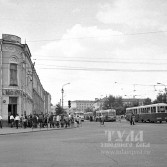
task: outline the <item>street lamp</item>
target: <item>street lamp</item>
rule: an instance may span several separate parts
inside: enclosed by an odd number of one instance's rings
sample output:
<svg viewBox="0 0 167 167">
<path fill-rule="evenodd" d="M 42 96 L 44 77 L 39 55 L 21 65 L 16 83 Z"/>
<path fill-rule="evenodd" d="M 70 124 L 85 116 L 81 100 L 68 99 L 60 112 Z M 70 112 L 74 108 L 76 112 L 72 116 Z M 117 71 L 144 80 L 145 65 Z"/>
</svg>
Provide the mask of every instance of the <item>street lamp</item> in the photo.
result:
<svg viewBox="0 0 167 167">
<path fill-rule="evenodd" d="M 63 107 L 63 95 L 64 91 L 63 87 L 71 83 L 67 83 L 63 85 L 61 90 L 62 92 L 62 109 Z"/>
</svg>

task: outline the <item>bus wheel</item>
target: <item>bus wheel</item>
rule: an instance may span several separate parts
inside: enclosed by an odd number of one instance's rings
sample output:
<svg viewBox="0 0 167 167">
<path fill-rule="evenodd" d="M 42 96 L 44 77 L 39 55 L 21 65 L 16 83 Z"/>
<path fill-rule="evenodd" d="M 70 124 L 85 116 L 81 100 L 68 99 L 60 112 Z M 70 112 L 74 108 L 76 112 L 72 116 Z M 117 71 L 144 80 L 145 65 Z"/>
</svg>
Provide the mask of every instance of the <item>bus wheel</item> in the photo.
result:
<svg viewBox="0 0 167 167">
<path fill-rule="evenodd" d="M 159 122 L 162 123 L 162 121 Z"/>
</svg>

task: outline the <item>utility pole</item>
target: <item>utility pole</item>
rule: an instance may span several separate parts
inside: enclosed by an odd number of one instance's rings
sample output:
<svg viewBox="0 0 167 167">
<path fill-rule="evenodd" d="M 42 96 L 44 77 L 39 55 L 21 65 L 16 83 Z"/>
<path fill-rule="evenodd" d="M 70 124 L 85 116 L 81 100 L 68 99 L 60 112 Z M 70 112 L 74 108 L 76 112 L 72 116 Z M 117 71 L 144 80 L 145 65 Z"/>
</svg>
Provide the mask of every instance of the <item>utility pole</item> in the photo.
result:
<svg viewBox="0 0 167 167">
<path fill-rule="evenodd" d="M 66 85 L 67 85 L 71 83 L 67 83 L 63 85 L 61 90 L 62 94 L 62 110 L 63 108 L 63 95 L 64 91 L 63 87 Z"/>
<path fill-rule="evenodd" d="M 64 89 L 62 88 L 61 92 L 62 90 L 62 109 L 63 107 L 63 97 Z"/>
</svg>

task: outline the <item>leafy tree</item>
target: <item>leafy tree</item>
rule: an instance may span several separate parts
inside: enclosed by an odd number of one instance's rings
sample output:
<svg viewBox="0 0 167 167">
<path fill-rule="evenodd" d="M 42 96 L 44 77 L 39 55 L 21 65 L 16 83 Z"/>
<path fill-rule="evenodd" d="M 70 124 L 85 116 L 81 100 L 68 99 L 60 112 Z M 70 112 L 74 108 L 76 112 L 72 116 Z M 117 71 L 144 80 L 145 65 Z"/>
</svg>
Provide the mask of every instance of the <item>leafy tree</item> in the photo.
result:
<svg viewBox="0 0 167 167">
<path fill-rule="evenodd" d="M 148 105 L 152 104 L 151 99 L 150 98 L 146 98 L 143 103 L 145 104 L 143 105 Z"/>
<path fill-rule="evenodd" d="M 125 113 L 124 112 L 124 108 L 122 100 L 122 97 L 118 96 L 120 97 L 115 97 L 111 95 L 108 96 L 110 97 L 107 97 L 104 101 L 102 108 L 102 109 L 106 110 L 107 109 L 115 109 L 118 115 Z"/>
<path fill-rule="evenodd" d="M 65 112 L 65 111 L 61 106 L 60 104 L 57 104 L 55 109 L 56 113 L 56 115 L 64 114 Z"/>
<path fill-rule="evenodd" d="M 167 103 L 167 97 L 166 93 L 162 93 L 164 94 L 158 94 L 157 97 L 153 102 L 154 103 Z"/>
</svg>

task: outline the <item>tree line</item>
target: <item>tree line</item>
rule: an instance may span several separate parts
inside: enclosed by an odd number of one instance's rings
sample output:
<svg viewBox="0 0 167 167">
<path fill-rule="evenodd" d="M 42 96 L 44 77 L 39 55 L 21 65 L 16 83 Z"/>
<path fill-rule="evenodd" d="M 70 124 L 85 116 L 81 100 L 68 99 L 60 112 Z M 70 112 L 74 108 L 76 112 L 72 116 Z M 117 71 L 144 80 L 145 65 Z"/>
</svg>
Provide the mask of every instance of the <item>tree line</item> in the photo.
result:
<svg viewBox="0 0 167 167">
<path fill-rule="evenodd" d="M 107 97 L 103 98 L 103 102 L 101 102 L 101 106 L 100 109 L 104 110 L 111 109 L 115 109 L 117 113 L 117 115 L 121 115 L 125 114 L 127 106 L 128 107 L 133 107 L 141 105 L 139 103 L 139 99 L 135 99 L 129 104 L 124 103 L 122 97 L 120 96 L 116 96 L 110 95 Z M 167 94 L 165 93 L 161 94 L 158 94 L 155 100 L 153 101 L 149 98 L 145 98 L 143 101 L 143 105 L 146 105 L 158 103 L 167 103 Z M 94 108 L 90 108 L 90 107 L 86 109 L 85 108 L 85 112 L 95 112 L 97 111 L 92 109 Z M 98 108 L 97 110 L 99 110 Z"/>
<path fill-rule="evenodd" d="M 132 107 L 139 106 L 139 101 L 138 99 L 134 99 L 130 104 L 125 104 L 121 96 L 117 96 L 109 95 L 109 96 L 99 100 L 98 100 L 101 104 L 100 109 L 104 110 L 111 109 L 115 109 L 117 113 L 117 115 L 121 115 L 125 114 L 127 106 L 128 107 Z M 146 105 L 158 103 L 167 103 L 167 94 L 165 93 L 161 93 L 163 94 L 158 94 L 155 100 L 153 101 L 149 98 L 144 99 L 143 104 Z M 66 114 L 65 108 L 64 110 L 59 103 L 58 105 L 57 103 L 55 110 L 55 114 L 58 115 L 62 114 Z M 95 110 L 91 107 L 89 107 L 85 109 L 85 112 L 94 112 L 95 115 L 96 110 Z M 104 101 L 102 102 L 100 102 L 102 100 Z M 99 110 L 98 108 L 97 110 Z"/>
</svg>

